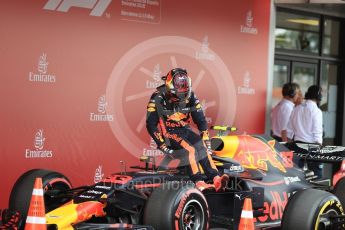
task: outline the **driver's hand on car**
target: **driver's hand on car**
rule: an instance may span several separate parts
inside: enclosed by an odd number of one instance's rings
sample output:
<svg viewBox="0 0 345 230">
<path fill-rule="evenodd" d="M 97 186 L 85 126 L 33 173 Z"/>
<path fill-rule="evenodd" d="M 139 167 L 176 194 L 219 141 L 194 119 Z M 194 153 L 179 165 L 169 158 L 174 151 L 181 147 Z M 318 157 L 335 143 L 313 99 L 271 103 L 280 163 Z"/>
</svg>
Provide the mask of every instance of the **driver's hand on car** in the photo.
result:
<svg viewBox="0 0 345 230">
<path fill-rule="evenodd" d="M 173 158 L 173 156 L 174 150 L 171 149 L 166 146 L 166 144 L 162 144 L 159 148 L 164 154 L 169 156 L 169 157 Z"/>
</svg>

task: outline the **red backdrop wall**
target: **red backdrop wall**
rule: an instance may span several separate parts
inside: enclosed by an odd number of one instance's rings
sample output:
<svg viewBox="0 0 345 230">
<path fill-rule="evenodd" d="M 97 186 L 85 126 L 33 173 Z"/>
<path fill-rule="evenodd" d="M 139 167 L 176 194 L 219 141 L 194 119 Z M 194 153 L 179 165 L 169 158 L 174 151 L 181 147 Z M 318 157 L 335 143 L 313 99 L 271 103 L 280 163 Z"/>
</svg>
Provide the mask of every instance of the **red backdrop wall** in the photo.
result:
<svg viewBox="0 0 345 230">
<path fill-rule="evenodd" d="M 264 133 L 267 76 L 270 0 L 220 0 L 214 1 L 186 0 L 87 0 L 83 1 L 69 0 L 1 0 L 0 5 L 0 48 L 1 82 L 0 87 L 1 115 L 0 208 L 6 207 L 11 187 L 20 174 L 32 168 L 46 168 L 59 171 L 69 177 L 74 185 L 90 184 L 111 173 L 120 170 L 120 160 L 125 160 L 127 165 L 136 164 L 138 155 L 157 153 L 145 129 L 146 104 L 155 87 L 161 84 L 160 77 L 176 66 L 186 68 L 193 81 L 193 88 L 202 101 L 209 124 L 225 124 L 237 126 L 240 132 Z"/>
</svg>

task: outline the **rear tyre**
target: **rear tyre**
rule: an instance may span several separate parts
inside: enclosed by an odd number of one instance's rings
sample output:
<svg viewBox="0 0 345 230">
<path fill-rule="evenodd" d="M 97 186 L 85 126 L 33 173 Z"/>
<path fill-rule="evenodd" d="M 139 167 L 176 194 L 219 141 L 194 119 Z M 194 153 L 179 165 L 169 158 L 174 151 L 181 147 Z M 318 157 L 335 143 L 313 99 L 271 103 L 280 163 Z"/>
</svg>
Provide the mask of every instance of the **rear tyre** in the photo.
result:
<svg viewBox="0 0 345 230">
<path fill-rule="evenodd" d="M 344 209 L 345 205 L 345 179 L 344 177 L 340 179 L 335 186 L 332 192 L 340 201 Z"/>
<path fill-rule="evenodd" d="M 30 202 L 33 189 L 34 183 L 36 177 L 41 177 L 44 191 L 44 193 L 49 190 L 66 190 L 72 188 L 71 184 L 67 177 L 66 177 L 60 173 L 48 170 L 38 169 L 33 169 L 21 175 L 15 183 L 13 187 L 10 195 L 9 204 L 9 209 L 19 211 L 21 216 L 21 221 L 19 224 L 19 228 L 23 228 L 25 223 L 28 210 Z M 46 213 L 50 211 L 56 207 L 60 202 L 49 197 L 46 195 L 44 196 L 45 204 L 45 209 Z"/>
<path fill-rule="evenodd" d="M 195 188 L 194 184 L 173 182 L 164 184 L 159 188 L 155 189 L 152 193 L 146 205 L 144 215 L 144 223 L 152 226 L 156 229 L 173 230 L 173 229 L 196 230 L 201 230 L 208 229 L 209 215 L 208 205 L 204 196 L 200 191 Z"/>
<path fill-rule="evenodd" d="M 298 192 L 290 199 L 284 211 L 281 226 L 281 230 L 301 229 L 306 230 L 319 230 L 326 229 L 326 227 L 331 221 L 329 217 L 332 216 L 342 215 L 344 214 L 342 206 L 340 202 L 336 196 L 328 192 L 320 190 L 312 189 L 307 189 Z"/>
</svg>

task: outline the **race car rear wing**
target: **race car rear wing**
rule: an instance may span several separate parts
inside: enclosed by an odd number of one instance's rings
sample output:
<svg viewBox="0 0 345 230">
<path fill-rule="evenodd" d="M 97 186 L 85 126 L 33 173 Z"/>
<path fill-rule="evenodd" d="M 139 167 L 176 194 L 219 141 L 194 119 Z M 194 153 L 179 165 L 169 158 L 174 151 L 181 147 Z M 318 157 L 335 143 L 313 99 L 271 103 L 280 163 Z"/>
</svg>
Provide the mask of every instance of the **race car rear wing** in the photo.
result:
<svg viewBox="0 0 345 230">
<path fill-rule="evenodd" d="M 316 144 L 294 143 L 289 143 L 285 145 L 293 151 L 296 156 L 300 157 L 309 161 L 315 161 L 329 163 L 337 163 L 342 161 L 345 160 L 345 147 L 341 146 L 321 146 Z"/>
</svg>

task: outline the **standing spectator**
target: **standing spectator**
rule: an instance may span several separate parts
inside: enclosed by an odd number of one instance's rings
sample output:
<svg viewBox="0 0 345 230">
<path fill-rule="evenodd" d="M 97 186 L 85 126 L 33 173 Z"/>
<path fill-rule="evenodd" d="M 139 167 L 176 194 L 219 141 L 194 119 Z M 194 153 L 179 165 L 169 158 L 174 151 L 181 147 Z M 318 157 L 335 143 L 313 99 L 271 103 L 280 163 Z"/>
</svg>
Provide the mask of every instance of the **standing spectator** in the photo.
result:
<svg viewBox="0 0 345 230">
<path fill-rule="evenodd" d="M 287 135 L 289 139 L 293 140 L 298 143 L 304 143 L 317 144 L 322 145 L 323 137 L 322 139 L 323 129 L 322 112 L 319 107 L 322 97 L 322 88 L 316 85 L 311 85 L 305 95 L 305 101 L 296 107 L 291 114 L 290 120 L 288 124 L 287 131 Z M 313 162 L 308 163 L 308 165 L 311 170 L 313 170 L 318 177 L 322 177 L 322 164 Z M 301 166 L 301 163 L 298 164 Z"/>
<path fill-rule="evenodd" d="M 323 131 L 322 124 L 322 112 L 319 107 L 319 104 L 322 98 L 322 88 L 316 85 L 314 85 L 309 87 L 305 95 L 306 100 L 295 108 L 291 115 L 290 120 L 288 126 L 288 138 L 292 139 L 297 142 L 310 143 L 318 144 L 322 145 L 322 135 Z"/>
<path fill-rule="evenodd" d="M 272 135 L 276 140 L 280 142 L 282 141 L 286 142 L 288 141 L 287 136 L 287 127 L 290 116 L 296 103 L 300 100 L 300 96 L 301 94 L 299 85 L 295 83 L 287 83 L 283 85 L 282 91 L 283 99 L 273 108 L 271 116 L 272 122 Z"/>
<path fill-rule="evenodd" d="M 298 97 L 295 103 L 295 106 L 300 105 L 304 100 L 304 98 L 301 90 L 299 90 L 298 93 Z"/>
</svg>

